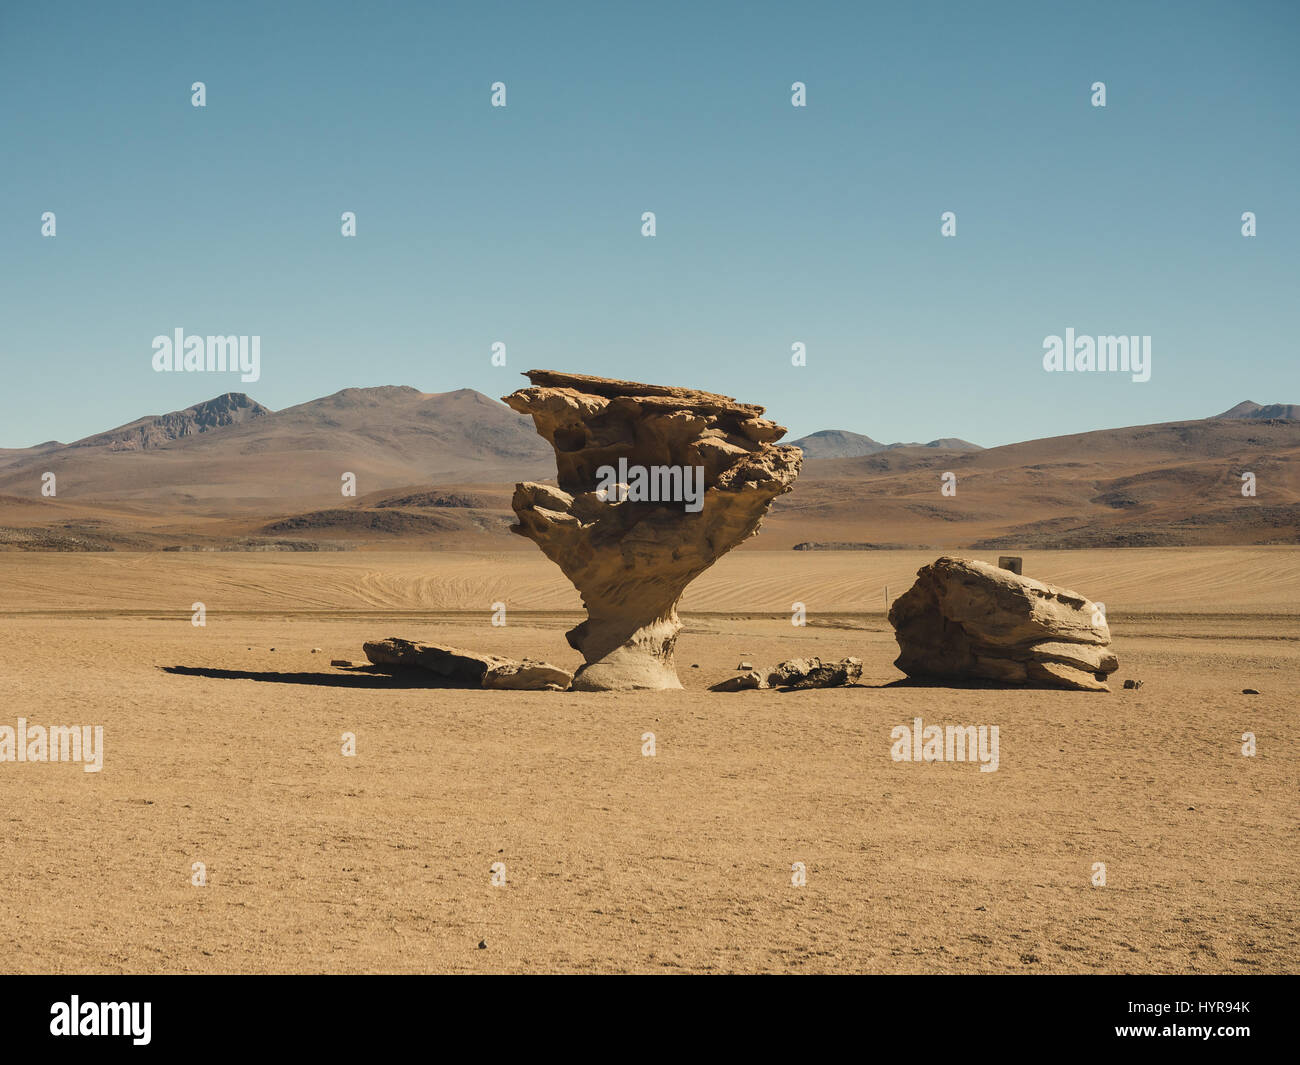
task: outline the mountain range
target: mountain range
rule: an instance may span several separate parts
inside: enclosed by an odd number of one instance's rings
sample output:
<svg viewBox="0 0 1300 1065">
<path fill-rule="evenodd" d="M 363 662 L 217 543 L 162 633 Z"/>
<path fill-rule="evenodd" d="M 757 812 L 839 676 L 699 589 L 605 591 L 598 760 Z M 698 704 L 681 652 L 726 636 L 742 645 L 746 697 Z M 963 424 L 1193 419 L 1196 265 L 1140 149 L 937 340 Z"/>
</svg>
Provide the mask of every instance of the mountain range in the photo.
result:
<svg viewBox="0 0 1300 1065">
<path fill-rule="evenodd" d="M 789 442 L 803 449 L 805 459 L 838 458 L 858 457 L 892 449 L 920 447 L 960 451 L 970 451 L 983 450 L 980 446 L 954 437 L 937 439 L 926 443 L 901 443 L 883 444 L 867 436 L 845 430 L 821 430 Z"/>
<path fill-rule="evenodd" d="M 428 394 L 404 385 L 348 389 L 275 412 L 242 393 L 228 393 L 179 411 L 142 418 L 68 444 L 50 441 L 31 448 L 0 450 L 0 548 L 67 550 L 249 548 L 308 550 L 409 545 L 439 547 L 490 543 L 505 550 L 529 545 L 505 534 L 513 519 L 509 504 L 514 481 L 553 479 L 554 455 L 527 418 L 473 389 Z M 848 430 L 822 430 L 791 442 L 805 449 L 805 469 L 792 494 L 779 498 L 757 543 L 767 548 L 846 546 L 1026 547 L 1300 542 L 1300 405 L 1245 401 L 1212 418 L 1076 434 L 986 449 L 957 438 L 887 445 Z M 1242 495 L 1243 473 L 1253 473 L 1256 495 Z M 953 474 L 955 494 L 940 494 L 942 474 Z M 48 474 L 54 474 L 55 495 L 41 494 Z M 350 473 L 356 495 L 342 494 Z"/>
<path fill-rule="evenodd" d="M 1249 401 L 1244 401 L 1216 417 L 1220 419 L 1283 420 L 1300 420 L 1300 405 L 1279 403 L 1262 405 Z"/>
</svg>

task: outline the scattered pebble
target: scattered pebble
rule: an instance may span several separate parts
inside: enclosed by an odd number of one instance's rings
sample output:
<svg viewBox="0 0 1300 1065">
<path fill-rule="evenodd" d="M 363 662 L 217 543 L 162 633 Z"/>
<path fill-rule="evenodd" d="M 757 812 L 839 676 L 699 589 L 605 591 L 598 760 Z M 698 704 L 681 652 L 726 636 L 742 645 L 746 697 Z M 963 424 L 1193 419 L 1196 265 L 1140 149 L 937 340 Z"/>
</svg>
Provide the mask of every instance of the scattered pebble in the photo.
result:
<svg viewBox="0 0 1300 1065">
<path fill-rule="evenodd" d="M 1136 690 L 1142 688 L 1143 681 L 1139 680 L 1127 679 L 1123 682 L 1123 688 Z"/>
<path fill-rule="evenodd" d="M 485 940 L 481 940 L 478 945 L 478 949 L 482 950 L 487 949 L 487 945 Z"/>
<path fill-rule="evenodd" d="M 754 667 L 753 667 L 752 663 L 745 661 L 741 661 L 736 668 L 740 670 L 752 671 Z"/>
<path fill-rule="evenodd" d="M 320 653 L 322 649 L 320 648 L 312 648 L 311 651 L 312 654 Z"/>
<path fill-rule="evenodd" d="M 1247 688 L 1242 690 L 1242 694 L 1256 695 L 1261 694 L 1259 690 L 1251 688 Z"/>
<path fill-rule="evenodd" d="M 339 659 L 332 659 L 330 665 L 337 667 L 351 667 L 353 663 L 349 660 Z"/>
</svg>

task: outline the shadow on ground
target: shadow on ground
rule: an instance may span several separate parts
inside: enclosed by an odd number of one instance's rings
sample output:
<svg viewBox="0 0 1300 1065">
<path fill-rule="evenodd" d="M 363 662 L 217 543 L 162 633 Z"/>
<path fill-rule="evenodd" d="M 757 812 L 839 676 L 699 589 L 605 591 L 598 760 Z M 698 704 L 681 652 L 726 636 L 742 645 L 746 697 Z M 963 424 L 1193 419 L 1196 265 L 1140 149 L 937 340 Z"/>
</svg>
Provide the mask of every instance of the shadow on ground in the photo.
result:
<svg viewBox="0 0 1300 1065">
<path fill-rule="evenodd" d="M 863 686 L 880 689 L 915 688 L 954 690 L 1040 691 L 1070 691 L 1071 689 L 1043 685 L 1015 684 L 993 680 L 979 679 L 962 680 L 954 679 L 920 678 L 903 678 L 885 683 Z M 1080 694 L 1093 694 L 1090 692 L 1083 692 Z"/>
<path fill-rule="evenodd" d="M 386 667 L 360 667 L 334 672 L 303 672 L 257 671 L 173 665 L 159 667 L 162 671 L 175 675 L 201 677 L 212 679 L 239 679 L 273 683 L 365 689 L 419 688 L 481 690 L 481 683 L 450 680 L 420 668 Z M 911 688 L 1025 691 L 1027 687 L 990 681 L 933 681 L 905 678 L 885 683 L 841 685 L 830 687 L 876 689 Z M 770 689 L 785 695 L 829 689 L 811 687 L 803 689 L 780 688 Z"/>
<path fill-rule="evenodd" d="M 366 668 L 335 672 L 304 672 L 256 671 L 173 665 L 159 667 L 162 671 L 176 675 L 200 677 L 211 679 L 239 679 L 275 683 L 351 688 L 380 689 L 403 688 L 478 689 L 481 685 L 450 681 L 424 670 L 394 668 L 390 669 Z"/>
</svg>

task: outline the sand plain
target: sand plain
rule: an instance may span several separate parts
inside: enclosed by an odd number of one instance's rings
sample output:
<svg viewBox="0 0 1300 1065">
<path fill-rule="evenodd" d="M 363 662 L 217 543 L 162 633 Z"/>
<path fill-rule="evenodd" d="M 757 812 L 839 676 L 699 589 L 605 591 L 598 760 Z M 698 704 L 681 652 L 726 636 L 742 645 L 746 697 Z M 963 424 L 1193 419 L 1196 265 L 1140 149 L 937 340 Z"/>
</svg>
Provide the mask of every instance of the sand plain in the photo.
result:
<svg viewBox="0 0 1300 1065">
<path fill-rule="evenodd" d="M 1115 679 L 1142 678 L 1142 689 L 1099 694 L 902 686 L 884 606 L 935 552 L 790 552 L 744 548 L 726 557 L 687 591 L 677 658 L 684 692 L 565 694 L 436 690 L 409 679 L 333 669 L 333 657 L 362 662 L 362 640 L 395 635 L 577 666 L 562 634 L 582 616 L 576 593 L 540 554 L 444 552 L 0 554 L 0 722 L 104 725 L 104 770 L 96 774 L 69 764 L 0 764 L 0 949 L 8 972 L 1285 972 L 1300 960 L 1300 747 L 1300 548 L 1266 547 L 1024 552 L 1025 572 L 1106 602 L 1120 667 Z M 759 664 L 804 654 L 864 659 L 861 687 L 797 693 L 706 693 L 743 658 Z M 999 725 L 1000 767 L 893 762 L 889 730 L 918 716 L 933 724 Z M 791 603 L 806 604 L 808 625 L 790 625 Z M 492 603 L 507 603 L 507 626 L 491 625 Z M 193 862 L 206 864 L 207 886 L 191 886 Z M 356 734 L 357 756 L 341 755 L 343 732 Z M 206 604 L 206 626 L 190 624 L 194 602 Z M 1093 863 L 1106 863 L 1106 886 L 1092 886 Z M 806 885 L 791 884 L 793 863 L 806 865 Z M 1256 736 L 1256 756 L 1241 754 L 1244 732 Z M 496 862 L 505 864 L 505 887 L 489 883 Z M 655 733 L 655 756 L 642 755 L 644 733 Z"/>
</svg>

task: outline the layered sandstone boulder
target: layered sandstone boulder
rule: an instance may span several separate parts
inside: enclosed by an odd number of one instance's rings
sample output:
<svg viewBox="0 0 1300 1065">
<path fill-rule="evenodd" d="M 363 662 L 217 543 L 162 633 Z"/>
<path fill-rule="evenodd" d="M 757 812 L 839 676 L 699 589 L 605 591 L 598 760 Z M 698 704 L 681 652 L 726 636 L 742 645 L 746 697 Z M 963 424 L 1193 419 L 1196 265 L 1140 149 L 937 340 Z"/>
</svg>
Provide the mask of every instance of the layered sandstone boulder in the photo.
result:
<svg viewBox="0 0 1300 1065">
<path fill-rule="evenodd" d="M 535 483 L 518 484 L 511 504 L 520 522 L 512 530 L 533 540 L 577 587 L 589 617 L 566 635 L 587 662 L 574 676 L 575 691 L 681 688 L 672 657 L 680 624 L 675 608 L 687 584 L 724 554 L 756 532 L 774 497 L 791 490 L 803 458 L 798 447 L 775 445 L 786 429 L 761 417 L 765 409 L 713 393 L 533 369 L 526 374 L 533 385 L 503 398 L 514 410 L 531 415 L 538 432 L 556 452 L 558 488 Z M 663 486 L 697 489 L 689 500 L 662 492 L 651 502 L 624 487 L 611 488 L 609 471 L 646 471 Z"/>
<path fill-rule="evenodd" d="M 1117 667 L 1117 658 L 1109 651 L 1110 633 L 1101 608 L 1083 596 L 979 561 L 943 557 L 919 570 L 916 583 L 892 605 L 889 614 L 901 652 L 894 664 L 911 678 L 959 681 L 981 679 L 1017 685 L 1108 692 L 1107 678 Z"/>
</svg>

